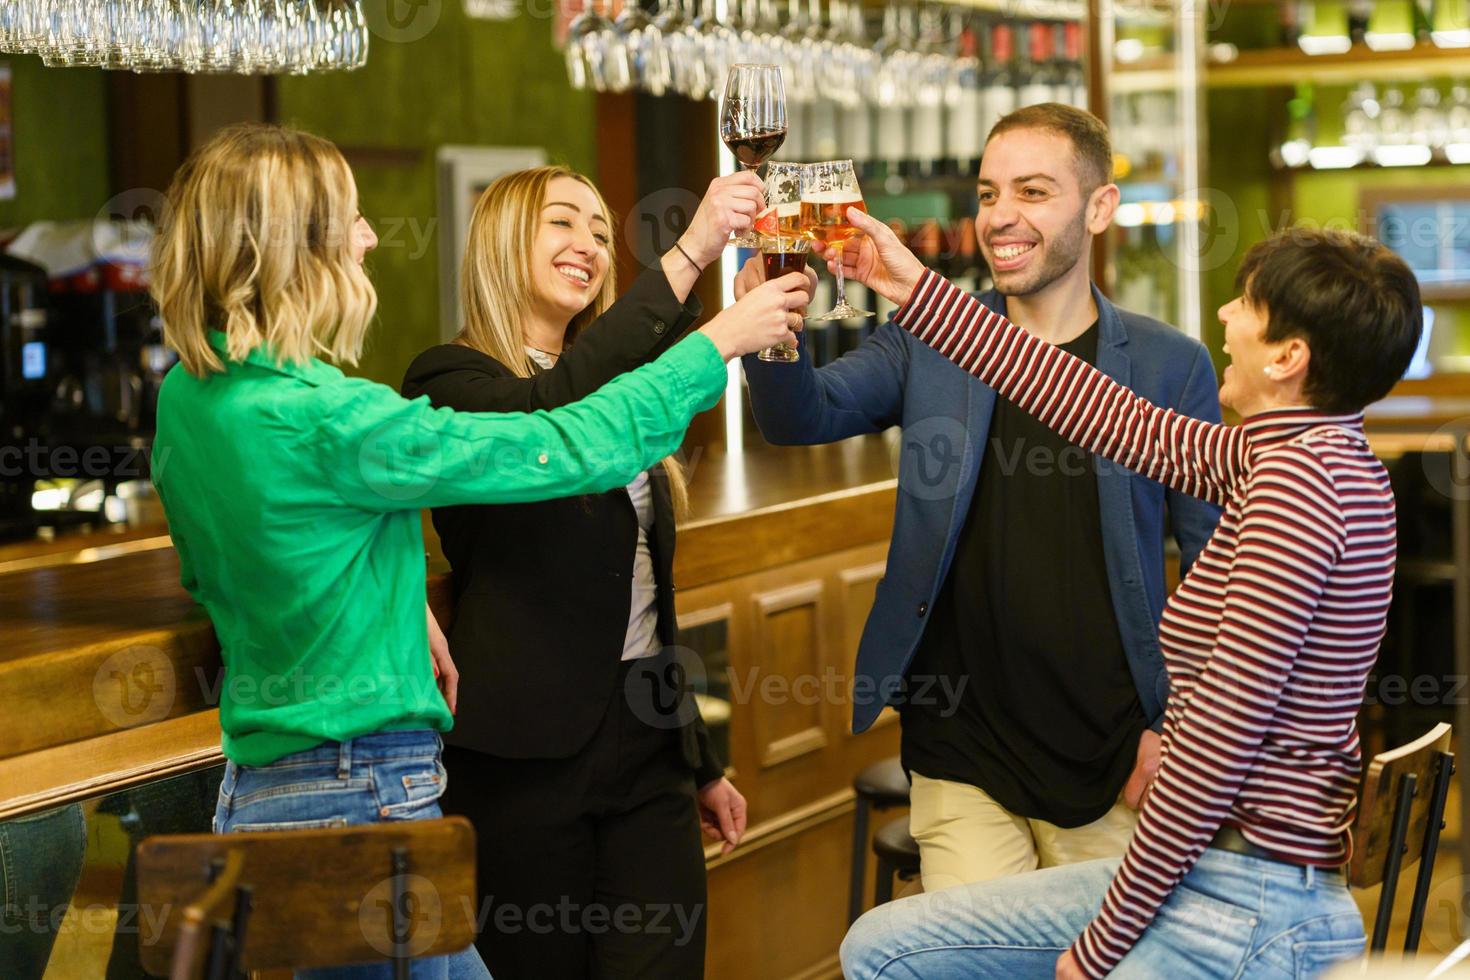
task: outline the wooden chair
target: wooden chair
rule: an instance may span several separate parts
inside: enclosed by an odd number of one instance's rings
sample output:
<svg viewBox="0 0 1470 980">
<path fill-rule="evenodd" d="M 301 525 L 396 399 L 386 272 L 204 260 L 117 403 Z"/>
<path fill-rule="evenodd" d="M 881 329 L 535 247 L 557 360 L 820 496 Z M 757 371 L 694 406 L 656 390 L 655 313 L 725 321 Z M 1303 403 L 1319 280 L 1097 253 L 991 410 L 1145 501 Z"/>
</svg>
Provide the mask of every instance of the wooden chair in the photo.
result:
<svg viewBox="0 0 1470 980">
<path fill-rule="evenodd" d="M 394 962 L 396 976 L 407 978 L 410 958 L 459 952 L 473 942 L 476 918 L 474 831 L 467 820 L 458 817 L 303 831 L 155 836 L 138 845 L 137 866 L 141 933 L 139 939 L 142 962 L 148 973 L 177 980 L 234 980 L 242 971 L 307 968 L 386 960 Z"/>
<path fill-rule="evenodd" d="M 1399 872 L 1420 860 L 1404 948 L 1404 952 L 1417 952 L 1443 819 L 1450 777 L 1455 772 L 1451 726 L 1443 722 L 1412 743 L 1375 755 L 1364 774 L 1358 810 L 1352 833 L 1354 846 L 1347 877 L 1353 887 L 1364 888 L 1383 883 L 1370 949 L 1373 953 L 1385 949 Z"/>
</svg>

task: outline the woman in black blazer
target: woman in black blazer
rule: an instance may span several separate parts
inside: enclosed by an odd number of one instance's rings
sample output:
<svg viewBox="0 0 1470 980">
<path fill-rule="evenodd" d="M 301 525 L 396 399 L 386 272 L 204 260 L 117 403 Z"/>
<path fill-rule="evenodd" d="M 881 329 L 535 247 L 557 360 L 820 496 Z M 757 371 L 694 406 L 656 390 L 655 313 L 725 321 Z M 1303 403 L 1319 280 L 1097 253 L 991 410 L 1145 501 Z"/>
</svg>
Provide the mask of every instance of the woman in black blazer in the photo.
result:
<svg viewBox="0 0 1470 980">
<path fill-rule="evenodd" d="M 442 807 L 471 817 L 479 834 L 480 952 L 496 978 L 700 977 L 704 966 L 705 880 L 700 827 L 730 850 L 745 828 L 745 801 L 729 782 L 672 655 L 676 632 L 672 576 L 675 510 L 684 493 L 683 472 L 668 460 L 620 491 L 533 504 L 443 508 L 432 515 L 453 573 L 456 607 L 449 644 L 460 669 L 459 713 L 444 756 L 451 780 Z M 719 258 L 731 231 L 749 227 L 763 200 L 759 181 L 746 173 L 716 180 L 678 245 L 613 303 L 611 222 L 605 204 L 589 180 L 563 168 L 540 168 L 503 177 L 484 192 L 473 215 L 463 270 L 464 330 L 456 342 L 425 351 L 410 366 L 403 393 L 462 411 L 534 411 L 571 403 L 665 351 L 701 313 L 690 293 L 701 270 Z M 526 461 L 497 459 L 490 451 L 486 465 L 526 465 Z"/>
</svg>

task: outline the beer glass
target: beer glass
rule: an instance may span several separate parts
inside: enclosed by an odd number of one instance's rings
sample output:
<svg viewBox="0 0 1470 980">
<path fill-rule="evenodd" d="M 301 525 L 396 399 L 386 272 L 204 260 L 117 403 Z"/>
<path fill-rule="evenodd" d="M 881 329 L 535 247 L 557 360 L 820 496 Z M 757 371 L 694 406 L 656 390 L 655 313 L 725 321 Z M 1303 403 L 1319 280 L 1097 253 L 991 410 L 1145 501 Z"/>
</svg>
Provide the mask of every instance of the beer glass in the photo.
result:
<svg viewBox="0 0 1470 980">
<path fill-rule="evenodd" d="M 811 242 L 807 237 L 768 236 L 762 235 L 760 239 L 760 249 L 766 282 L 788 274 L 805 270 Z M 795 345 L 781 343 L 758 352 L 758 360 L 791 363 L 799 360 L 799 351 Z"/>
<path fill-rule="evenodd" d="M 811 240 L 802 233 L 800 222 L 802 175 L 806 165 L 792 163 L 776 162 L 768 165 L 765 183 L 766 209 L 758 219 L 756 225 L 766 280 L 774 279 L 791 272 L 805 270 Z M 761 360 L 790 363 L 799 360 L 799 352 L 795 346 L 782 343 L 761 351 L 758 356 Z"/>
<path fill-rule="evenodd" d="M 831 248 L 836 262 L 837 304 L 830 312 L 808 318 L 819 321 L 875 316 L 873 312 L 859 310 L 847 303 L 845 296 L 845 282 L 841 253 L 844 243 L 863 234 L 847 218 L 847 209 L 852 208 L 867 212 L 851 159 L 808 164 L 803 170 L 800 209 L 800 221 L 803 232 Z"/>
<path fill-rule="evenodd" d="M 720 136 L 743 169 L 755 171 L 782 145 L 787 133 L 786 103 L 780 67 L 773 65 L 736 65 L 731 68 L 727 79 L 720 118 Z M 760 239 L 753 231 L 736 236 L 731 243 L 740 247 L 759 247 Z"/>
</svg>

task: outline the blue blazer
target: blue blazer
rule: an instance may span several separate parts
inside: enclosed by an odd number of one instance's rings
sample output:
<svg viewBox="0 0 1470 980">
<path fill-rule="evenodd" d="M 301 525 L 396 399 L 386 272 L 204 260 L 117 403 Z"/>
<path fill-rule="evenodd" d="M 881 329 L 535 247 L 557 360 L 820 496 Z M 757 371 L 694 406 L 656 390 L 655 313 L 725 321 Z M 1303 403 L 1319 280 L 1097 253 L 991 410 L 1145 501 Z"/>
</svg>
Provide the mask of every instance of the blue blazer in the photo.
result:
<svg viewBox="0 0 1470 980">
<path fill-rule="evenodd" d="M 886 569 L 860 641 L 854 687 L 853 731 L 865 731 L 897 694 L 952 559 L 976 484 L 992 417 L 995 392 L 889 321 L 855 350 L 818 371 L 805 355 L 795 366 L 744 358 L 755 419 L 767 441 L 781 445 L 818 444 L 902 426 L 896 512 Z M 1096 459 L 1104 552 L 1115 616 L 1143 710 L 1157 729 L 1168 697 L 1168 681 L 1156 638 L 1165 598 L 1164 531 L 1166 516 L 1182 553 L 1181 575 L 1186 573 L 1214 530 L 1220 510 L 1106 461 Z M 1093 287 L 1100 317 L 1097 368 L 1155 404 L 1215 423 L 1220 420 L 1217 379 L 1204 345 L 1162 322 L 1116 309 Z M 986 306 L 1005 314 L 1005 299 L 993 290 L 977 296 Z M 1057 597 L 1065 615 L 1065 596 Z"/>
</svg>

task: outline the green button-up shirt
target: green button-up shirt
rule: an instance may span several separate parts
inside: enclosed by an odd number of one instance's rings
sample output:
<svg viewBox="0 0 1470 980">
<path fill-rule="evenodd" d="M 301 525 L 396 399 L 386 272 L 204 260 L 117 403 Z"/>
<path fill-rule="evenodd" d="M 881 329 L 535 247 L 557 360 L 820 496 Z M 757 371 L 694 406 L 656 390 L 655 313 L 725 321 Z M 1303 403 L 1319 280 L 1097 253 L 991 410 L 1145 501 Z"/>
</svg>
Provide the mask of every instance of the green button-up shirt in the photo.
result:
<svg viewBox="0 0 1470 980">
<path fill-rule="evenodd" d="M 185 586 L 214 622 L 227 672 L 220 695 L 224 753 L 240 765 L 262 765 L 321 743 L 387 730 L 451 728 L 451 717 L 436 687 L 427 647 L 424 550 L 419 511 L 424 507 L 522 502 L 615 489 L 676 449 L 693 414 L 715 404 L 726 383 L 725 366 L 709 339 L 694 334 L 651 364 L 616 379 L 579 403 L 547 412 L 524 414 L 459 413 L 430 407 L 427 397 L 408 401 L 386 386 L 347 376 L 327 363 L 279 364 L 265 351 L 252 352 L 243 363 L 228 361 L 223 333 L 213 332 L 210 341 L 226 361 L 226 371 L 199 379 L 176 365 L 161 385 L 152 475 L 167 514 Z"/>
</svg>

